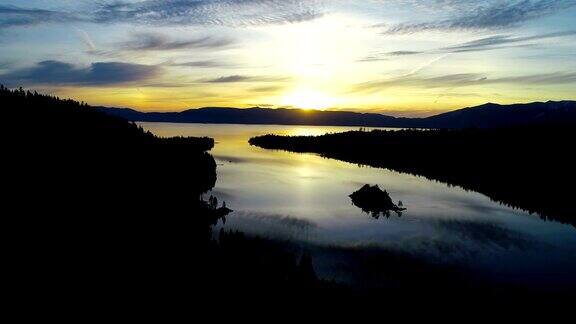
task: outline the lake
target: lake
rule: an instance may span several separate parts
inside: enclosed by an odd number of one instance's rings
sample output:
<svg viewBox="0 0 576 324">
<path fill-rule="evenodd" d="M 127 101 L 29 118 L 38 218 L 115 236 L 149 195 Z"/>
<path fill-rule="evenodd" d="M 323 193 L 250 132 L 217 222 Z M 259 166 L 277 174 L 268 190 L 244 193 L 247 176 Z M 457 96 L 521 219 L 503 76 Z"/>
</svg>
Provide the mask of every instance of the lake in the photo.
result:
<svg viewBox="0 0 576 324">
<path fill-rule="evenodd" d="M 511 282 L 550 285 L 576 284 L 576 230 L 574 226 L 545 220 L 518 209 L 513 209 L 493 201 L 481 194 L 411 175 L 323 158 L 314 154 L 302 154 L 261 149 L 247 144 L 250 137 L 267 134 L 290 135 L 320 135 L 330 132 L 340 132 L 359 128 L 310 126 L 173 124 L 169 123 L 138 123 L 158 136 L 209 136 L 216 140 L 215 148 L 211 152 L 218 164 L 218 181 L 211 193 L 234 210 L 224 226 L 251 234 L 292 242 L 304 249 L 323 252 L 314 254 L 316 268 L 320 276 L 344 280 L 353 280 L 346 261 L 326 251 L 346 249 L 360 251 L 364 249 L 398 251 L 433 262 L 468 267 L 479 276 Z M 387 191 L 395 202 L 401 201 L 407 210 L 400 216 L 393 213 L 390 217 L 374 218 L 353 205 L 348 196 L 365 184 L 378 185 Z"/>
</svg>

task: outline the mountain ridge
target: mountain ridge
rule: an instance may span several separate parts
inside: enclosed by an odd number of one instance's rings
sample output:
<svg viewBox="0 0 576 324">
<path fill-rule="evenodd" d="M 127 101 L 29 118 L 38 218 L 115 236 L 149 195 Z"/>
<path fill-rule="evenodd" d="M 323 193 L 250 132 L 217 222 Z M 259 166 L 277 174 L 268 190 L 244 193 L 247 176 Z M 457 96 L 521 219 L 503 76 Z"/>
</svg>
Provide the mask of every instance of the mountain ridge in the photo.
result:
<svg viewBox="0 0 576 324">
<path fill-rule="evenodd" d="M 275 109 L 255 107 L 249 108 L 219 107 L 207 107 L 188 109 L 178 112 L 142 112 L 129 108 L 94 107 L 97 109 L 113 115 L 137 122 L 205 123 L 226 124 L 261 124 L 335 126 L 380 127 L 419 128 L 486 128 L 538 124 L 576 124 L 576 101 L 568 100 L 552 101 L 505 105 L 490 103 L 460 109 L 428 117 L 419 118 L 397 117 L 376 113 L 344 111 L 318 111 L 298 109 L 279 108 Z"/>
</svg>

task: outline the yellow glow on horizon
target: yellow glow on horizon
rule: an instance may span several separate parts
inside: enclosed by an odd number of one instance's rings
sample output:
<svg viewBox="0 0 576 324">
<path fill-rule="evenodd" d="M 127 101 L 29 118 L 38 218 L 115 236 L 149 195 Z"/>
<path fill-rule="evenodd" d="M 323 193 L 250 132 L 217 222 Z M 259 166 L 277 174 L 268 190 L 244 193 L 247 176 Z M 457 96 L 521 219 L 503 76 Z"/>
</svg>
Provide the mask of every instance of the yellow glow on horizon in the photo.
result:
<svg viewBox="0 0 576 324">
<path fill-rule="evenodd" d="M 334 98 L 317 91 L 305 89 L 300 89 L 292 92 L 288 94 L 283 98 L 282 103 L 283 106 L 292 106 L 290 107 L 305 109 L 322 110 L 330 108 L 334 106 L 336 102 Z"/>
<path fill-rule="evenodd" d="M 482 104 L 495 99 L 479 95 L 475 96 L 453 97 L 449 95 L 442 96 L 434 89 L 429 91 L 421 90 L 416 97 L 412 89 L 395 88 L 394 92 L 349 94 L 334 88 L 320 84 L 307 84 L 300 80 L 300 85 L 282 94 L 274 95 L 263 94 L 256 96 L 252 93 L 246 92 L 242 84 L 237 87 L 230 86 L 225 94 L 218 93 L 219 88 L 214 87 L 215 96 L 206 96 L 195 87 L 174 89 L 149 87 L 145 88 L 111 88 L 97 87 L 75 88 L 61 88 L 50 93 L 63 97 L 70 97 L 74 99 L 84 101 L 94 106 L 122 107 L 131 108 L 142 111 L 181 111 L 187 109 L 210 106 L 221 107 L 250 107 L 260 103 L 269 103 L 276 107 L 289 106 L 296 108 L 315 110 L 332 110 L 377 113 L 397 116 L 420 117 L 433 115 L 447 111 Z M 497 101 L 502 104 L 536 101 L 546 94 L 534 91 L 528 94 L 521 91 L 514 92 L 510 91 L 510 98 Z M 480 93 L 480 89 L 470 89 L 474 91 Z"/>
<path fill-rule="evenodd" d="M 413 70 L 414 66 L 426 66 L 420 79 L 425 80 L 439 72 L 433 70 L 444 64 L 459 64 L 452 56 L 450 60 L 437 59 L 430 61 L 434 57 L 408 56 L 390 58 L 372 62 L 358 62 L 374 51 L 381 37 L 377 34 L 367 33 L 362 21 L 358 21 L 356 17 L 343 14 L 334 14 L 311 21 L 294 24 L 277 25 L 262 29 L 250 29 L 249 32 L 259 36 L 254 38 L 248 51 L 232 48 L 225 51 L 234 53 L 238 66 L 247 67 L 241 71 L 216 66 L 209 69 L 163 65 L 161 78 L 157 79 L 158 87 L 153 83 L 142 87 L 130 86 L 69 88 L 59 94 L 71 96 L 94 105 L 128 107 L 143 111 L 181 111 L 187 109 L 205 107 L 230 107 L 245 108 L 257 106 L 276 108 L 289 107 L 311 110 L 333 110 L 380 113 L 398 116 L 422 117 L 496 100 L 484 94 L 500 92 L 501 85 L 469 86 L 462 90 L 399 82 L 385 82 L 397 79 Z M 166 61 L 166 57 L 147 53 L 146 57 L 135 63 L 151 65 Z M 220 83 L 203 81 L 236 75 L 249 77 L 245 81 Z M 523 99 L 528 100 L 526 91 L 520 91 L 509 98 L 500 98 L 499 103 L 511 103 Z M 360 86 L 371 82 L 383 82 L 382 88 L 370 88 L 363 91 Z M 465 66 L 458 66 L 459 70 L 474 71 L 474 66 L 467 62 Z M 398 40 L 392 39 L 390 45 L 392 49 Z M 531 90 L 529 94 L 536 98 L 535 90 Z M 185 58 L 175 57 L 178 62 Z M 168 79 L 167 86 L 162 85 Z"/>
</svg>

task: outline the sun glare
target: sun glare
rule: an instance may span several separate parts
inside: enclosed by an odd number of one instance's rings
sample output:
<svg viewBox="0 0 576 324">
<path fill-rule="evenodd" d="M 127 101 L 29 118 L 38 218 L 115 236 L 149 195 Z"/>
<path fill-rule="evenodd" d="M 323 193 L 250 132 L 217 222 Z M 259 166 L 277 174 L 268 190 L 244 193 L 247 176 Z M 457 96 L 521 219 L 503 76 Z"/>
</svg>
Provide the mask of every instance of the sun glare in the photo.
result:
<svg viewBox="0 0 576 324">
<path fill-rule="evenodd" d="M 332 107 L 335 103 L 335 99 L 328 96 L 322 93 L 310 90 L 297 90 L 285 96 L 282 103 L 285 106 L 290 106 L 295 108 L 306 109 L 321 110 L 326 109 Z"/>
</svg>

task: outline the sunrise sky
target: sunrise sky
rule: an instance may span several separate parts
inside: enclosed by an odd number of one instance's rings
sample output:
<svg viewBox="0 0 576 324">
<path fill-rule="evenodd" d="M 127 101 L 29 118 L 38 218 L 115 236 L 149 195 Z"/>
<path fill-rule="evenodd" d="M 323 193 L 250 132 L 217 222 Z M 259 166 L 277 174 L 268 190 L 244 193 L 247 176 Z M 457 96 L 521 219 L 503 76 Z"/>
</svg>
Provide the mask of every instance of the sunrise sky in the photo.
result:
<svg viewBox="0 0 576 324">
<path fill-rule="evenodd" d="M 0 0 L 0 82 L 10 87 L 22 86 L 99 105 L 136 108 L 140 110 L 169 111 L 205 106 L 262 107 L 287 107 L 378 112 L 400 116 L 422 116 L 488 102 L 504 103 L 576 99 L 576 0 L 347 0 L 230 0 L 58 1 L 44 0 L 10 1 Z"/>
</svg>

